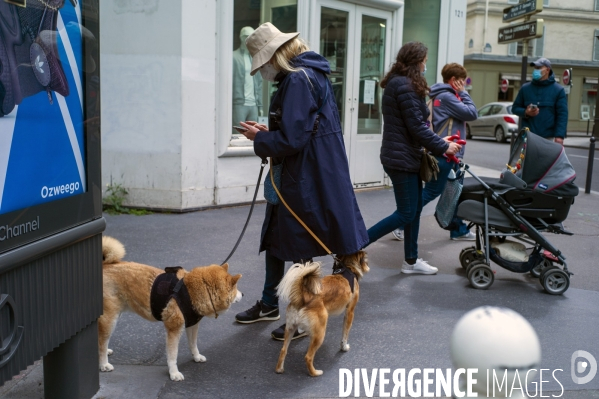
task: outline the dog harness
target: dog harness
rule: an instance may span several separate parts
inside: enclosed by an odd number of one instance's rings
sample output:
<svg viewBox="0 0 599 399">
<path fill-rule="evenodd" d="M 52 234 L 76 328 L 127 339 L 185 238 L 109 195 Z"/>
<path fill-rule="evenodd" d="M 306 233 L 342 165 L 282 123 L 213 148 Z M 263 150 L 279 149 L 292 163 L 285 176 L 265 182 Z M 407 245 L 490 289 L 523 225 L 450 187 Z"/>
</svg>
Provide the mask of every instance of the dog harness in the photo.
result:
<svg viewBox="0 0 599 399">
<path fill-rule="evenodd" d="M 348 282 L 350 286 L 352 294 L 353 292 L 354 294 L 354 282 L 356 277 L 355 275 L 351 270 L 341 263 L 336 262 L 333 267 L 333 275 L 337 275 L 341 274 Z"/>
<path fill-rule="evenodd" d="M 162 320 L 162 312 L 166 307 L 171 298 L 175 299 L 184 317 L 186 328 L 193 326 L 199 322 L 203 316 L 196 312 L 192 305 L 189 293 L 184 283 L 183 279 L 178 279 L 176 273 L 183 268 L 179 266 L 175 267 L 166 267 L 165 272 L 157 276 L 153 284 L 150 298 L 152 315 L 158 320 Z"/>
</svg>

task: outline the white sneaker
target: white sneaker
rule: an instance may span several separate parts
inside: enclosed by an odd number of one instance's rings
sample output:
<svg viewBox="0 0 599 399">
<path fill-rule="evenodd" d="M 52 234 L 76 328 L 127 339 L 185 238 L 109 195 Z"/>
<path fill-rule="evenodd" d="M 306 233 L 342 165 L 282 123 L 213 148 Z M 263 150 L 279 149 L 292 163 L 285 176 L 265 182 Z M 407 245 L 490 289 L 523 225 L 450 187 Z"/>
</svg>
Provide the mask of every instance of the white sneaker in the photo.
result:
<svg viewBox="0 0 599 399">
<path fill-rule="evenodd" d="M 393 235 L 396 240 L 403 241 L 404 239 L 404 232 L 403 230 L 398 228 L 392 232 Z"/>
<path fill-rule="evenodd" d="M 460 241 L 475 241 L 476 239 L 476 234 L 470 231 L 469 232 L 461 236 L 456 237 L 452 237 L 451 240 Z"/>
<path fill-rule="evenodd" d="M 437 268 L 428 264 L 427 262 L 420 258 L 419 257 L 414 265 L 410 265 L 404 260 L 402 265 L 401 272 L 407 274 L 421 274 L 430 275 L 435 274 L 439 271 Z"/>
</svg>

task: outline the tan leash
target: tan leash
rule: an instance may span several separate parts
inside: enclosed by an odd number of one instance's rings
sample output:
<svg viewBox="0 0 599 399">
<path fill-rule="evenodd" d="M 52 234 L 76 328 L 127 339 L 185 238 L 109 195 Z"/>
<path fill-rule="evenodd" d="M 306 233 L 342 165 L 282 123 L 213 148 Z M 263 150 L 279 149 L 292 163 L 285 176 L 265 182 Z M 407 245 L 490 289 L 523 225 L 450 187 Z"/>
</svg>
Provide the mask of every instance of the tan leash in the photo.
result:
<svg viewBox="0 0 599 399">
<path fill-rule="evenodd" d="M 309 233 L 321 246 L 333 259 L 337 260 L 337 259 L 328 248 L 312 231 L 297 215 L 289 206 L 283 198 L 276 185 L 274 181 L 273 172 L 271 167 L 270 169 L 270 174 L 271 182 L 276 193 L 279 198 L 284 205 L 287 209 L 295 218 Z M 273 165 L 272 158 L 271 159 L 271 165 Z"/>
</svg>

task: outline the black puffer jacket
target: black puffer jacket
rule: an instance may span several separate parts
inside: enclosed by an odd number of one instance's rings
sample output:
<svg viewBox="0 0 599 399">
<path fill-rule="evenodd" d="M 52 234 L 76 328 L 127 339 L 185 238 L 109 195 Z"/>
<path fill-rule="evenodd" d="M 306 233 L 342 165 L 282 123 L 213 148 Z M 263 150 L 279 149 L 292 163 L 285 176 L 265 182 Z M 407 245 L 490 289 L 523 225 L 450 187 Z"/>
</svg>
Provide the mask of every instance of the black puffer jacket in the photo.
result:
<svg viewBox="0 0 599 399">
<path fill-rule="evenodd" d="M 389 168 L 415 173 L 419 172 L 422 153 L 422 146 L 436 156 L 442 156 L 450 145 L 434 133 L 426 125 L 429 112 L 425 99 L 415 93 L 408 77 L 395 75 L 388 81 L 383 93 L 382 108 L 384 120 L 383 138 L 380 158 L 383 165 Z"/>
</svg>

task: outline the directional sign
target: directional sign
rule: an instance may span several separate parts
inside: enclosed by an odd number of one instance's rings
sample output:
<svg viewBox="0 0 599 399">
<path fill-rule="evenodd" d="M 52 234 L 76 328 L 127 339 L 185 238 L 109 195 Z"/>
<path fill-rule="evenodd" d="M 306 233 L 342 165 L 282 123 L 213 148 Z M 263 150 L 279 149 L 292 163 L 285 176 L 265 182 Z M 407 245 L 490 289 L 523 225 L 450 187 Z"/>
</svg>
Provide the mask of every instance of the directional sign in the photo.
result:
<svg viewBox="0 0 599 399">
<path fill-rule="evenodd" d="M 505 8 L 503 11 L 503 22 L 507 22 L 515 20 L 526 16 L 535 14 L 541 12 L 543 9 L 543 0 L 525 0 L 525 1 L 511 7 Z"/>
<path fill-rule="evenodd" d="M 528 39 L 532 39 L 542 37 L 543 33 L 543 19 L 536 20 L 509 26 L 499 29 L 498 36 L 498 43 L 503 44 Z"/>
<path fill-rule="evenodd" d="M 501 88 L 501 92 L 506 93 L 508 91 L 509 85 L 509 80 L 507 79 L 503 79 L 501 85 L 500 90 Z"/>
<path fill-rule="evenodd" d="M 562 80 L 563 84 L 565 85 L 569 85 L 570 83 L 570 71 L 569 69 L 565 69 L 563 73 Z"/>
</svg>

